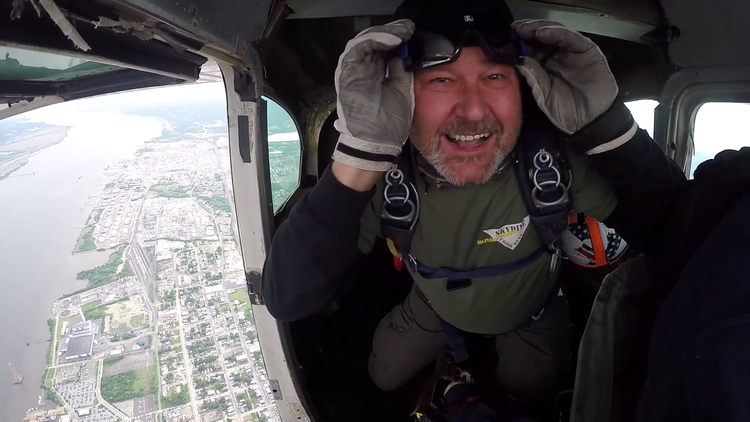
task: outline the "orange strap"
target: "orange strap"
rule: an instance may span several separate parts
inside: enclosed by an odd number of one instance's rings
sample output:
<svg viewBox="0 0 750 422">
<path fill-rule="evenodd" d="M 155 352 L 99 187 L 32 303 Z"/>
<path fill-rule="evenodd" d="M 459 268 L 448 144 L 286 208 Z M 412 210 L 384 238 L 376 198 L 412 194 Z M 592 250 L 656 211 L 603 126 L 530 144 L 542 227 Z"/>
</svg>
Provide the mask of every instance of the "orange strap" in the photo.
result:
<svg viewBox="0 0 750 422">
<path fill-rule="evenodd" d="M 586 223 L 589 229 L 590 237 L 592 246 L 594 250 L 594 254 L 596 266 L 602 266 L 607 264 L 606 251 L 603 245 L 603 240 L 600 228 L 599 222 L 593 218 L 586 216 Z"/>
</svg>

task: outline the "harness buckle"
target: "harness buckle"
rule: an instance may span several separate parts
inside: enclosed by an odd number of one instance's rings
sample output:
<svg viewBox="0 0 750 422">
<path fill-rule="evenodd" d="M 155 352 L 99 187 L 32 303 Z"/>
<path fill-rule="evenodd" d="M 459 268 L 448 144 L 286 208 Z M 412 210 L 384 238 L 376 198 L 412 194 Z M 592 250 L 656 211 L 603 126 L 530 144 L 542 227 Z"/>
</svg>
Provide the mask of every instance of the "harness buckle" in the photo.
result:
<svg viewBox="0 0 750 422">
<path fill-rule="evenodd" d="M 569 198 L 567 186 L 563 182 L 561 173 L 554 164 L 554 157 L 542 147 L 535 155 L 532 161 L 535 169 L 531 171 L 531 179 L 534 185 L 531 196 L 535 206 L 538 208 L 554 206 L 568 202 Z M 556 190 L 560 191 L 559 196 L 553 200 L 544 200 L 541 196 Z"/>
<path fill-rule="evenodd" d="M 532 190 L 532 198 L 534 205 L 538 208 L 553 206 L 569 202 L 569 196 L 567 188 L 561 184 L 556 187 L 562 190 L 560 197 L 553 201 L 544 201 L 539 197 L 542 193 L 541 189 L 535 186 Z M 548 181 L 549 182 L 542 182 L 542 186 L 546 183 L 552 183 Z"/>
<path fill-rule="evenodd" d="M 411 224 L 415 215 L 416 209 L 415 205 L 412 201 L 408 200 L 408 193 L 405 197 L 393 197 L 392 200 L 401 200 L 404 202 L 398 207 L 408 207 L 408 211 L 404 213 L 399 213 L 395 214 L 389 211 L 389 206 L 387 205 L 383 206 L 381 212 L 381 217 L 398 223 L 406 223 L 407 228 Z M 393 204 L 386 198 L 386 202 L 390 205 Z"/>
<path fill-rule="evenodd" d="M 395 223 L 396 226 L 403 229 L 410 229 L 416 220 L 416 215 L 418 209 L 411 197 L 412 193 L 410 187 L 406 184 L 404 173 L 394 164 L 390 170 L 385 175 L 386 185 L 383 192 L 385 203 L 381 210 L 381 219 L 385 219 Z"/>
<path fill-rule="evenodd" d="M 392 184 L 400 185 L 404 185 L 404 175 L 398 167 L 398 166 L 394 164 L 391 169 L 385 175 L 385 180 L 388 185 L 394 185 Z"/>
<path fill-rule="evenodd" d="M 411 203 L 410 199 L 410 195 L 409 188 L 404 184 L 402 183 L 398 185 L 393 185 L 389 184 L 385 186 L 384 191 L 384 198 L 387 204 L 391 204 L 392 201 L 399 200 L 404 204 Z M 397 193 L 395 194 L 389 191 L 391 188 L 398 189 L 403 189 L 404 192 L 401 196 Z"/>
<path fill-rule="evenodd" d="M 407 267 L 410 271 L 417 272 L 418 274 L 419 270 L 418 267 L 418 263 L 416 259 L 411 253 L 407 253 L 406 256 L 403 256 L 404 262 L 406 263 Z M 426 301 L 426 298 L 422 298 L 425 299 Z"/>
<path fill-rule="evenodd" d="M 564 256 L 561 249 L 556 247 L 550 246 L 550 249 L 554 249 L 551 255 L 552 255 L 550 263 L 549 271 L 549 275 L 552 276 L 556 271 L 559 264 L 562 260 L 567 260 L 569 257 Z"/>
</svg>

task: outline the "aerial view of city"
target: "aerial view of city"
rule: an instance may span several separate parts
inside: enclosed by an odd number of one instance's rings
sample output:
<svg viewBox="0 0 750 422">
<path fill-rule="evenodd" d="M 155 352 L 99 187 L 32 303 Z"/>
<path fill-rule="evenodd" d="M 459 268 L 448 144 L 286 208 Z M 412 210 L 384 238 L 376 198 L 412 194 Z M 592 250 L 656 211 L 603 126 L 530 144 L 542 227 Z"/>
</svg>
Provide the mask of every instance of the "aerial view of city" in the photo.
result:
<svg viewBox="0 0 750 422">
<path fill-rule="evenodd" d="M 266 371 L 247 292 L 234 212 L 227 134 L 226 108 L 218 98 L 213 106 L 204 101 L 181 102 L 170 107 L 142 104 L 119 107 L 118 114 L 161 122 L 161 132 L 102 167 L 86 200 L 76 206 L 88 214 L 76 228 L 68 252 L 71 257 L 99 254 L 101 264 L 75 272 L 77 287 L 47 305 L 49 338 L 41 380 L 31 379 L 9 359 L 7 383 L 29 388 L 41 383 L 37 399 L 13 420 L 110 422 L 237 421 L 274 422 L 279 421 Z M 284 110 L 269 101 L 268 123 L 274 207 L 278 207 L 296 186 L 299 175 L 300 145 L 295 126 Z M 0 147 L 37 131 L 50 131 L 50 145 L 64 145 L 59 127 L 25 122 L 24 130 L 0 140 Z M 36 178 L 23 164 L 3 173 L 9 182 L 20 176 Z M 40 150 L 38 146 L 21 160 L 28 161 Z"/>
</svg>

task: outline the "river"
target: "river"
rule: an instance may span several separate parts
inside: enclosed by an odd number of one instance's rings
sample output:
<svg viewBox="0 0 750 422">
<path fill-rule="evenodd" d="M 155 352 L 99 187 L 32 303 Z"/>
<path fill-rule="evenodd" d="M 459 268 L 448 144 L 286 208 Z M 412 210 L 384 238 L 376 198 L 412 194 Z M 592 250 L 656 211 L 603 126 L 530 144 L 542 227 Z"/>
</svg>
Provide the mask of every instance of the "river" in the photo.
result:
<svg viewBox="0 0 750 422">
<path fill-rule="evenodd" d="M 49 335 L 47 323 L 53 302 L 62 295 L 83 287 L 85 282 L 74 279 L 77 272 L 103 264 L 107 259 L 109 252 L 93 252 L 71 255 L 72 249 L 96 199 L 106 182 L 104 168 L 121 158 L 131 155 L 148 140 L 161 135 L 162 125 L 158 120 L 98 111 L 85 112 L 77 111 L 67 103 L 28 113 L 20 117 L 50 124 L 70 126 L 66 138 L 60 143 L 47 148 L 33 156 L 17 174 L 36 174 L 0 180 L 0 304 L 0 397 L 0 420 L 10 422 L 21 421 L 28 408 L 37 406 L 37 395 L 43 394 L 39 386 L 44 371 Z M 13 385 L 9 370 L 6 366 L 8 359 L 25 378 L 23 385 Z"/>
</svg>

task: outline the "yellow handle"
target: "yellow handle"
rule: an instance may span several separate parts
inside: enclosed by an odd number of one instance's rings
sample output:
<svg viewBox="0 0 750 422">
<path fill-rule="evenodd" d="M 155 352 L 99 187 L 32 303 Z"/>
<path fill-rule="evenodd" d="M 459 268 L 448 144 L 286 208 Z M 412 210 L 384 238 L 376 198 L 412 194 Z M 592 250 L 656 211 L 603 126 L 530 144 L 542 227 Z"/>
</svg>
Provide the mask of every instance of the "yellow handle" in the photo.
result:
<svg viewBox="0 0 750 422">
<path fill-rule="evenodd" d="M 393 241 L 389 238 L 387 238 L 387 244 L 390 251 L 392 253 L 394 257 L 401 257 L 401 255 L 397 250 Z"/>
</svg>

